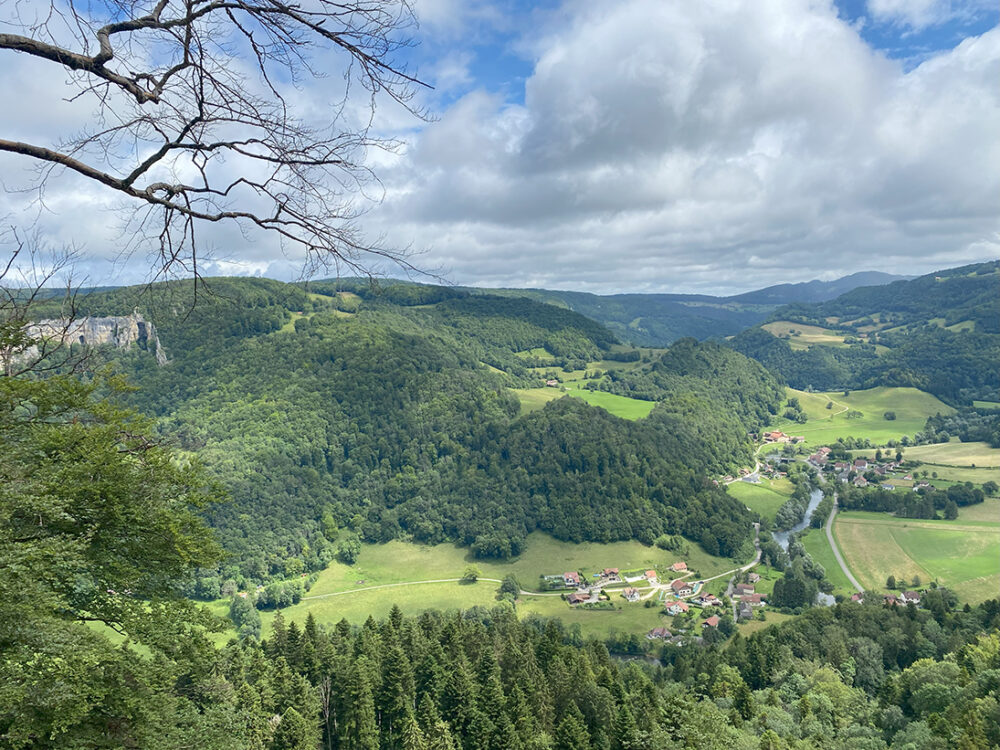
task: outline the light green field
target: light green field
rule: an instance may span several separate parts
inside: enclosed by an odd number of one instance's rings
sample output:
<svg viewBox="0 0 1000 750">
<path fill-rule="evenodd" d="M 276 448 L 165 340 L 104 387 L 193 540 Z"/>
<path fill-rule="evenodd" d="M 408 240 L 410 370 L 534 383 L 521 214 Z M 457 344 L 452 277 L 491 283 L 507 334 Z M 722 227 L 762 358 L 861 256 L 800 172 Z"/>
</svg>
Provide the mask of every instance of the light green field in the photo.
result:
<svg viewBox="0 0 1000 750">
<path fill-rule="evenodd" d="M 525 414 L 540 409 L 547 403 L 563 396 L 564 394 L 560 389 L 545 387 L 546 388 L 522 389 L 510 389 L 513 394 L 517 397 L 520 403 L 520 414 Z"/>
<path fill-rule="evenodd" d="M 949 414 L 955 410 L 929 394 L 912 388 L 879 387 L 871 389 L 851 392 L 847 397 L 840 392 L 811 394 L 788 388 L 788 397 L 797 396 L 809 418 L 805 425 L 779 418 L 772 426 L 789 434 L 803 436 L 811 447 L 835 442 L 838 437 L 867 438 L 877 444 L 884 444 L 891 439 L 899 439 L 904 435 L 912 435 L 924 428 L 927 417 L 940 413 Z M 847 419 L 848 410 L 861 411 L 862 418 Z M 896 420 L 885 420 L 883 416 L 886 411 L 895 411 Z M 824 407 L 830 400 L 835 403 L 829 411 Z"/>
<path fill-rule="evenodd" d="M 601 391 L 594 391 L 578 388 L 570 388 L 566 391 L 570 396 L 579 398 L 594 406 L 602 408 L 614 415 L 625 419 L 636 420 L 648 416 L 655 406 L 657 402 L 635 399 Z"/>
<path fill-rule="evenodd" d="M 753 511 L 763 517 L 773 521 L 778 510 L 788 499 L 791 493 L 791 483 L 787 480 L 773 480 L 763 479 L 759 485 L 742 481 L 737 481 L 727 485 L 727 491 L 734 497 L 742 502 Z"/>
<path fill-rule="evenodd" d="M 765 612 L 766 621 L 752 620 L 738 624 L 738 632 L 745 637 L 753 633 L 774 625 L 789 621 L 794 618 L 794 615 L 790 615 L 767 609 Z"/>
<path fill-rule="evenodd" d="M 353 567 L 336 562 L 323 571 L 307 595 L 298 605 L 282 610 L 286 619 L 302 620 L 311 611 L 319 623 L 331 624 L 344 618 L 357 624 L 370 616 L 383 617 L 395 603 L 406 614 L 415 614 L 430 609 L 442 610 L 494 605 L 498 583 L 482 580 L 470 586 L 451 581 L 356 591 L 373 586 L 461 577 L 468 564 L 477 565 L 483 578 L 501 579 L 512 572 L 527 591 L 536 590 L 540 574 L 558 574 L 574 570 L 587 577 L 607 566 L 624 570 L 664 569 L 681 558 L 705 577 L 734 568 L 736 562 L 707 555 L 693 543 L 686 557 L 634 542 L 572 544 L 558 541 L 539 532 L 529 536 L 524 553 L 515 561 L 502 562 L 471 559 L 468 550 L 451 545 L 426 546 L 399 541 L 378 545 L 365 545 Z M 628 603 L 612 592 L 616 610 L 586 610 L 570 608 L 559 596 L 524 596 L 517 606 L 521 615 L 532 613 L 560 618 L 568 624 L 579 623 L 585 635 L 606 636 L 613 630 L 639 632 L 668 622 L 658 614 L 661 607 L 645 608 L 642 603 Z M 274 614 L 266 612 L 261 614 L 267 631 Z M 225 612 L 225 603 L 215 603 L 221 614 Z"/>
<path fill-rule="evenodd" d="M 801 538 L 804 548 L 815 561 L 823 566 L 826 571 L 826 577 L 834 586 L 834 594 L 842 594 L 849 595 L 855 591 L 838 563 L 830 546 L 824 530 L 825 529 L 811 529 Z"/>
<path fill-rule="evenodd" d="M 882 590 L 889 574 L 911 580 L 916 574 L 924 585 L 933 580 L 954 590 L 963 601 L 978 602 L 997 595 L 1000 590 L 1000 521 L 987 522 L 966 520 L 948 521 L 930 521 L 893 518 L 884 514 L 856 512 L 838 514 L 834 530 L 835 536 L 850 569 L 866 589 Z"/>
<path fill-rule="evenodd" d="M 843 348 L 847 346 L 844 342 L 845 334 L 817 326 L 785 321 L 776 321 L 762 326 L 762 328 L 779 337 L 790 336 L 787 340 L 792 349 L 807 349 L 813 345 L 823 345 Z M 791 334 L 793 330 L 799 334 Z"/>
<path fill-rule="evenodd" d="M 906 458 L 918 460 L 928 463 L 962 467 L 983 467 L 1000 468 L 1000 449 L 994 449 L 984 442 L 950 442 L 946 443 L 923 445 L 906 448 L 903 453 Z"/>
<path fill-rule="evenodd" d="M 975 400 L 972 405 L 977 408 L 994 409 L 1000 409 L 1000 402 L 988 401 Z"/>
<path fill-rule="evenodd" d="M 555 360 L 555 356 L 543 347 L 537 347 L 530 350 L 521 351 L 515 353 L 516 356 L 524 358 L 535 358 L 543 360 Z"/>
</svg>

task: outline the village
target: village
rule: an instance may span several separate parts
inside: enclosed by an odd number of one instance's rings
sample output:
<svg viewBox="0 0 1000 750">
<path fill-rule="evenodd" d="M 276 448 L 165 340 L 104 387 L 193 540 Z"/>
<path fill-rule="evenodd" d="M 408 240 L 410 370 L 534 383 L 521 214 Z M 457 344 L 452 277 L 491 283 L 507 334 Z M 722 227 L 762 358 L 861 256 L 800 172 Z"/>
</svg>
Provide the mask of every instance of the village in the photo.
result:
<svg viewBox="0 0 1000 750">
<path fill-rule="evenodd" d="M 541 576 L 543 586 L 550 589 L 563 587 L 568 592 L 562 597 L 572 608 L 617 608 L 630 605 L 662 608 L 660 613 L 674 618 L 675 632 L 664 626 L 654 627 L 647 632 L 646 639 L 667 641 L 679 645 L 690 641 L 701 642 L 699 631 L 719 627 L 726 612 L 731 610 L 734 622 L 753 620 L 755 612 L 766 605 L 766 595 L 755 591 L 755 586 L 761 576 L 747 568 L 726 572 L 706 580 L 694 580 L 696 571 L 688 569 L 686 562 L 678 561 L 669 566 L 662 576 L 656 569 L 623 571 L 618 568 L 606 568 L 586 579 L 578 570 Z M 732 575 L 723 598 L 704 590 L 707 582 Z M 699 630 L 690 631 L 697 626 L 697 614 L 702 618 Z"/>
</svg>

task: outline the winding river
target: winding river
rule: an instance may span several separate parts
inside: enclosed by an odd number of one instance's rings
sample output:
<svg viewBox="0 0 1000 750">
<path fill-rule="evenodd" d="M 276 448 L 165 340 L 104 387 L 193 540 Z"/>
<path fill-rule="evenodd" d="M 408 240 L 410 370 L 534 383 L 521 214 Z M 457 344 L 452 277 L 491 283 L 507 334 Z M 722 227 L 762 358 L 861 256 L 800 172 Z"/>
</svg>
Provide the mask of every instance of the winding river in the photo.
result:
<svg viewBox="0 0 1000 750">
<path fill-rule="evenodd" d="M 810 494 L 809 502 L 805 513 L 802 520 L 789 530 L 773 533 L 772 537 L 779 545 L 783 549 L 787 552 L 790 538 L 794 534 L 800 532 L 808 527 L 813 513 L 823 498 L 823 492 L 819 489 L 814 489 Z M 835 602 L 834 596 L 819 591 L 817 595 L 817 604 L 824 606 L 832 606 Z"/>
</svg>

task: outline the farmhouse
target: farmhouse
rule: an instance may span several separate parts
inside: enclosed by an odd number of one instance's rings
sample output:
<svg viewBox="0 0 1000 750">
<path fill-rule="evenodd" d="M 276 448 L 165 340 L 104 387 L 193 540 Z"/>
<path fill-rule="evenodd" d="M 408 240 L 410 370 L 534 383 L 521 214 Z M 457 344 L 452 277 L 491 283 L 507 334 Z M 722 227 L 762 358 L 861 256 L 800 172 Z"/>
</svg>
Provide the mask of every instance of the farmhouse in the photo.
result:
<svg viewBox="0 0 1000 750">
<path fill-rule="evenodd" d="M 898 606 L 901 604 L 901 600 L 894 595 L 889 594 L 883 596 L 883 600 L 885 604 L 893 606 Z"/>
<path fill-rule="evenodd" d="M 567 600 L 570 605 L 577 605 L 586 602 L 590 600 L 590 595 L 586 593 L 575 592 L 571 594 L 567 597 Z"/>
<path fill-rule="evenodd" d="M 867 460 L 863 458 L 859 458 L 854 461 L 854 470 L 866 470 L 868 466 Z"/>
<path fill-rule="evenodd" d="M 686 571 L 687 567 L 686 562 L 680 561 L 671 565 L 671 570 L 677 572 Z"/>
<path fill-rule="evenodd" d="M 686 602 L 680 601 L 672 601 L 665 608 L 668 614 L 675 615 L 688 612 L 690 608 Z"/>
<path fill-rule="evenodd" d="M 719 616 L 713 615 L 708 618 L 702 623 L 702 627 L 718 627 L 720 620 Z"/>
<path fill-rule="evenodd" d="M 630 602 L 634 602 L 639 600 L 640 596 L 639 589 L 632 587 L 628 587 L 623 590 L 623 595 L 626 600 Z"/>
<path fill-rule="evenodd" d="M 702 607 L 717 606 L 721 606 L 722 602 L 712 594 L 703 594 L 694 599 L 693 603 Z"/>
<path fill-rule="evenodd" d="M 747 577 L 749 582 L 753 584 L 760 581 L 761 579 L 760 575 L 756 573 L 750 572 Z"/>
<path fill-rule="evenodd" d="M 752 607 L 760 607 L 766 605 L 766 597 L 762 594 L 753 593 L 741 596 L 740 601 Z"/>
<path fill-rule="evenodd" d="M 605 568 L 601 573 L 601 578 L 605 580 L 605 582 L 612 582 L 621 581 L 620 576 L 618 568 Z"/>
<path fill-rule="evenodd" d="M 753 611 L 750 605 L 744 602 L 739 602 L 737 617 L 739 621 L 751 620 L 753 616 Z"/>
<path fill-rule="evenodd" d="M 682 580 L 678 579 L 671 582 L 671 588 L 676 596 L 680 597 L 690 595 L 692 592 L 691 586 Z"/>
<path fill-rule="evenodd" d="M 868 486 L 868 482 L 863 476 L 857 476 L 853 481 L 854 486 L 863 488 Z"/>
<path fill-rule="evenodd" d="M 864 599 L 863 593 L 854 593 L 851 597 L 851 601 L 858 603 L 863 603 Z"/>
<path fill-rule="evenodd" d="M 558 387 L 559 383 L 559 381 L 554 379 L 548 379 L 545 383 L 547 387 Z"/>
<path fill-rule="evenodd" d="M 565 572 L 562 576 L 563 581 L 566 586 L 574 586 L 579 587 L 582 583 L 580 573 L 573 571 L 575 572 Z"/>
<path fill-rule="evenodd" d="M 748 584 L 740 583 L 736 584 L 735 588 L 737 595 L 753 594 L 755 590 L 754 584 Z"/>
<path fill-rule="evenodd" d="M 901 600 L 903 603 L 907 603 L 920 604 L 920 596 L 918 592 L 912 591 L 906 591 L 901 594 Z"/>
<path fill-rule="evenodd" d="M 672 635 L 668 629 L 664 627 L 656 627 L 648 631 L 646 638 L 650 640 L 659 639 L 669 639 Z"/>
<path fill-rule="evenodd" d="M 655 570 L 648 570 L 644 572 L 644 577 L 651 583 L 657 583 L 657 574 Z"/>
</svg>

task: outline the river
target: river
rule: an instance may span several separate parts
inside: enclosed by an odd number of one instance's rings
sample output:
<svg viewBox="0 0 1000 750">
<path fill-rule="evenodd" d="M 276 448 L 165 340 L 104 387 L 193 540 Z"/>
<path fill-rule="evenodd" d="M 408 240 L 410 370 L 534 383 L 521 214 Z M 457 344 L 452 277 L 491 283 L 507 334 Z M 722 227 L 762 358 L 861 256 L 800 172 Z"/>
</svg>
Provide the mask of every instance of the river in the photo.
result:
<svg viewBox="0 0 1000 750">
<path fill-rule="evenodd" d="M 814 489 L 810 494 L 809 502 L 803 518 L 800 522 L 790 529 L 786 531 L 776 532 L 772 534 L 773 539 L 787 552 L 791 535 L 795 534 L 807 528 L 813 513 L 823 498 L 823 492 L 819 489 Z M 824 606 L 832 606 L 835 602 L 834 596 L 820 592 L 817 595 L 817 604 Z"/>
</svg>

